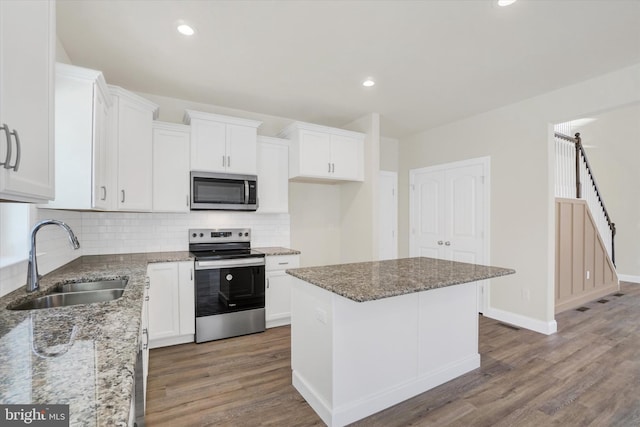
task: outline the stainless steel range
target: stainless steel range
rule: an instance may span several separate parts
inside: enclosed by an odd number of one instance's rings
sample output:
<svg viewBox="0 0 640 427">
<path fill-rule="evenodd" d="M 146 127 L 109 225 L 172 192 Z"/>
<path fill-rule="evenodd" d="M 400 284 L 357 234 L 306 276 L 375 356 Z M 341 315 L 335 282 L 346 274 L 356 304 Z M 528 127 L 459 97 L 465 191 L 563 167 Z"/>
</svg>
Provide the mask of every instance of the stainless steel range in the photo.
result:
<svg viewBox="0 0 640 427">
<path fill-rule="evenodd" d="M 251 250 L 251 229 L 189 229 L 189 249 L 195 260 L 195 296 L 196 326 L 195 339 L 197 343 L 265 331 L 265 261 L 264 254 Z"/>
</svg>

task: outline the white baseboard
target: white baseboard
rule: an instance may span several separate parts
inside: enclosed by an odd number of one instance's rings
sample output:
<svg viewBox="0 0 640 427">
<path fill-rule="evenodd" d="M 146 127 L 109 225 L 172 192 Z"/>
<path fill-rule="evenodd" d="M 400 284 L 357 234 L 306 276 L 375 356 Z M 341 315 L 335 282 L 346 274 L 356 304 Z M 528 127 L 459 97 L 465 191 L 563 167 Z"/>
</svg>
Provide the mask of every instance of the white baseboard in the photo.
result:
<svg viewBox="0 0 640 427">
<path fill-rule="evenodd" d="M 547 335 L 551 335 L 557 332 L 557 323 L 555 320 L 548 322 L 543 321 L 518 314 L 490 307 L 484 311 L 483 315 L 490 318 L 516 326 L 531 330 L 540 333 Z"/>
<path fill-rule="evenodd" d="M 187 343 L 191 343 L 195 342 L 193 334 L 186 334 L 188 335 L 183 335 L 171 337 L 162 338 L 158 339 L 149 339 L 149 348 L 151 349 L 169 346 Z"/>
<path fill-rule="evenodd" d="M 634 275 L 618 274 L 618 277 L 620 281 L 631 282 L 640 284 L 640 276 Z"/>
</svg>

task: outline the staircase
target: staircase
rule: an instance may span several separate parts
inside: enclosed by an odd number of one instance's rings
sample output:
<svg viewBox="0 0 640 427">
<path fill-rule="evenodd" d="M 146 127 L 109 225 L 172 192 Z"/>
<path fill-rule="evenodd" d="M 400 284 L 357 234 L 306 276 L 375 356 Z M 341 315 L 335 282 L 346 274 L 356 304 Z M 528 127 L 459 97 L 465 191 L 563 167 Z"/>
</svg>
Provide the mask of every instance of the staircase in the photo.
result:
<svg viewBox="0 0 640 427">
<path fill-rule="evenodd" d="M 615 240 L 616 228 L 608 213 L 578 133 L 571 137 L 555 131 L 556 167 L 555 193 L 556 199 L 556 287 L 555 312 L 577 307 L 588 301 L 604 296 L 619 289 L 619 283 L 615 268 Z"/>
</svg>

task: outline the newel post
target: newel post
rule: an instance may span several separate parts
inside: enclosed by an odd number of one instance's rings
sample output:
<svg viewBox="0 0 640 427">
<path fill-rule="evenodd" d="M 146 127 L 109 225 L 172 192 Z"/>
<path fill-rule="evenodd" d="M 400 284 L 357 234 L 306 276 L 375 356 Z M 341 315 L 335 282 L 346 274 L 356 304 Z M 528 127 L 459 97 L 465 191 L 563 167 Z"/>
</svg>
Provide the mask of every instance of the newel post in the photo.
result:
<svg viewBox="0 0 640 427">
<path fill-rule="evenodd" d="M 581 147 L 581 142 L 580 133 L 575 133 L 575 162 L 576 184 L 576 198 L 581 199 L 581 191 L 580 170 L 580 156 L 582 145 Z"/>
</svg>

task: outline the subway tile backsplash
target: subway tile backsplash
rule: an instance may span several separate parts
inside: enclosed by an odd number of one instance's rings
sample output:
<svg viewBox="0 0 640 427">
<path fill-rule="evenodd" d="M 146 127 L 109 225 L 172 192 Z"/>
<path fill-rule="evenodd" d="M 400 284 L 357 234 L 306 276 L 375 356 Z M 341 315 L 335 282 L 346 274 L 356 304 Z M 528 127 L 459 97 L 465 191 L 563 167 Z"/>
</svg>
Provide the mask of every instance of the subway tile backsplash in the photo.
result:
<svg viewBox="0 0 640 427">
<path fill-rule="evenodd" d="M 188 251 L 188 228 L 247 227 L 252 229 L 252 246 L 290 246 L 290 214 L 260 214 L 253 212 L 210 211 L 179 213 L 83 212 L 45 209 L 39 208 L 37 212 L 37 220 L 50 219 L 59 219 L 69 224 L 80 241 L 81 249 L 74 251 L 70 245 L 65 231 L 58 227 L 52 226 L 43 227 L 38 233 L 37 242 L 39 272 L 45 274 L 82 255 L 89 255 L 168 251 Z M 4 295 L 25 283 L 27 262 L 25 261 L 0 269 L 0 295 Z"/>
</svg>

